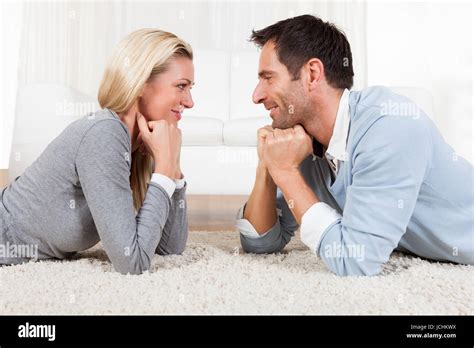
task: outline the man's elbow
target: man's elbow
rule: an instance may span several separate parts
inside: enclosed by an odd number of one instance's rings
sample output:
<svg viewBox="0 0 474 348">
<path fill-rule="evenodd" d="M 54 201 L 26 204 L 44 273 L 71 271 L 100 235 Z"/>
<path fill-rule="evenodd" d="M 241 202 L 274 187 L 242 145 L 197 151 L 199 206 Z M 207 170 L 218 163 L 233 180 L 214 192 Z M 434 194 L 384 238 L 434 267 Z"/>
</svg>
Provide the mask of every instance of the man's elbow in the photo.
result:
<svg viewBox="0 0 474 348">
<path fill-rule="evenodd" d="M 329 270 L 338 276 L 343 277 L 367 277 L 374 276 L 379 274 L 381 270 L 381 264 L 377 263 L 371 263 L 362 261 L 352 260 L 348 260 L 343 258 L 335 262 L 324 260 Z"/>
<path fill-rule="evenodd" d="M 258 239 L 253 239 L 243 236 L 241 233 L 240 236 L 242 249 L 245 253 L 264 254 L 270 254 L 277 253 L 281 252 L 284 248 L 286 244 L 280 240 L 271 243 L 265 242 L 265 240 L 257 238 Z"/>
</svg>

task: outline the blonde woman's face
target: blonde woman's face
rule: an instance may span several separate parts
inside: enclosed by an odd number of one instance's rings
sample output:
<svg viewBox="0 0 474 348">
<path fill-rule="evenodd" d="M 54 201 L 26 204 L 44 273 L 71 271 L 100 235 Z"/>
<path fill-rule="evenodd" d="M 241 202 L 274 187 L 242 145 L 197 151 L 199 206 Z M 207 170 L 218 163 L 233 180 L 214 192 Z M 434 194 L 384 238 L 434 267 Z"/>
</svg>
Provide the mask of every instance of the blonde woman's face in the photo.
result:
<svg viewBox="0 0 474 348">
<path fill-rule="evenodd" d="M 184 57 L 177 57 L 170 62 L 168 70 L 163 73 L 153 76 L 145 85 L 138 103 L 139 112 L 143 114 L 148 121 L 164 120 L 175 125 L 181 120 L 184 109 L 193 107 L 194 103 L 191 94 L 191 89 L 194 82 L 194 67 L 191 59 Z"/>
</svg>

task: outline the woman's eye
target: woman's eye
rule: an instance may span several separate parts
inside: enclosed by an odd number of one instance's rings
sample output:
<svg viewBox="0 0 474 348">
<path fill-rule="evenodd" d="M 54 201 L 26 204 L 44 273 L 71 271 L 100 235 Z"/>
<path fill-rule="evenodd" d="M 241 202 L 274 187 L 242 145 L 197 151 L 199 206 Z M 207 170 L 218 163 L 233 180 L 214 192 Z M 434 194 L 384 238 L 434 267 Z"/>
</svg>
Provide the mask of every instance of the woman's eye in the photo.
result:
<svg viewBox="0 0 474 348">
<path fill-rule="evenodd" d="M 181 84 L 177 86 L 179 89 L 184 90 L 186 86 L 185 84 Z"/>
</svg>

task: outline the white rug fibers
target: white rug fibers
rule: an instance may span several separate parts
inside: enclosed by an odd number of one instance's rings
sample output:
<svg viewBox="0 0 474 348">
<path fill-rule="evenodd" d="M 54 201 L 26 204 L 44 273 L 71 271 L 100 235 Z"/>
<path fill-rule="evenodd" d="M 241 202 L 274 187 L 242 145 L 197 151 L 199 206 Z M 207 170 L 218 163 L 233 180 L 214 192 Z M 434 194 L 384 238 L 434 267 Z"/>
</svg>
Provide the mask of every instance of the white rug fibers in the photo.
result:
<svg viewBox="0 0 474 348">
<path fill-rule="evenodd" d="M 124 276 L 114 272 L 100 244 L 91 249 L 81 253 L 77 259 L 65 261 L 45 261 L 14 266 L 0 267 L 0 314 L 313 314 L 317 315 L 332 314 L 474 314 L 474 267 L 447 263 L 432 262 L 415 257 L 394 253 L 381 274 L 374 277 L 360 277 L 340 278 L 330 273 L 322 262 L 303 245 L 298 236 L 286 247 L 283 253 L 272 255 L 252 255 L 242 253 L 237 232 L 190 232 L 187 248 L 183 255 L 163 256 L 155 255 L 151 270 L 140 276 Z"/>
</svg>

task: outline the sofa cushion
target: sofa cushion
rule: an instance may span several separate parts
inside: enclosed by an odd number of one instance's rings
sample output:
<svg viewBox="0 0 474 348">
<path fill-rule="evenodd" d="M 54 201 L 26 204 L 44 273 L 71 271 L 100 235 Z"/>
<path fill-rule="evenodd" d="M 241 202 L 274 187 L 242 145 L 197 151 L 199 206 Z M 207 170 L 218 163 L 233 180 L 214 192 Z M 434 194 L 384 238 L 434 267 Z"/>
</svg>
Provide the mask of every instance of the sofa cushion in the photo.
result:
<svg viewBox="0 0 474 348">
<path fill-rule="evenodd" d="M 258 129 L 266 125 L 271 125 L 272 121 L 271 117 L 254 117 L 250 118 L 243 118 L 226 121 L 224 125 L 223 136 L 224 144 L 230 146 L 257 146 L 257 133 Z"/>
<path fill-rule="evenodd" d="M 229 94 L 230 76 L 229 68 L 230 62 L 230 55 L 224 51 L 206 50 L 195 50 L 194 52 L 195 84 L 191 91 L 194 102 L 194 107 L 190 109 L 186 110 L 185 114 L 194 117 L 209 117 L 226 121 L 229 117 L 229 106 L 230 92 Z"/>
<path fill-rule="evenodd" d="M 223 123 L 221 120 L 207 117 L 200 117 L 186 116 L 186 110 L 182 119 L 179 123 L 179 127 L 182 131 L 182 142 L 183 146 L 197 146 L 201 145 L 204 146 L 223 145 L 223 140 L 222 136 L 223 132 Z"/>
<path fill-rule="evenodd" d="M 252 98 L 252 94 L 258 83 L 258 75 L 259 55 L 259 51 L 251 51 L 249 52 L 238 52 L 233 54 L 231 59 L 230 80 L 230 93 L 231 97 L 230 102 L 230 119 L 236 119 L 254 117 L 262 117 L 268 114 L 263 105 L 253 103 Z"/>
<path fill-rule="evenodd" d="M 96 99 L 69 87 L 55 84 L 38 83 L 26 85 L 22 87 L 18 91 L 13 141 L 15 143 L 23 143 L 39 141 L 46 141 L 45 145 L 55 138 L 65 128 L 72 122 L 85 115 L 89 112 L 97 110 L 99 106 Z"/>
<path fill-rule="evenodd" d="M 214 195 L 247 195 L 251 192 L 255 179 L 255 172 L 258 162 L 258 155 L 255 147 L 249 147 L 227 146 L 224 145 L 220 146 L 183 146 L 181 153 L 181 167 L 187 182 L 187 194 Z"/>
<path fill-rule="evenodd" d="M 22 174 L 25 169 L 35 160 L 52 140 L 56 137 L 72 122 L 90 112 L 97 110 L 99 106 L 96 99 L 71 88 L 56 84 L 38 83 L 23 86 L 19 88 L 17 97 L 16 112 L 9 164 L 9 178 L 13 179 Z"/>
</svg>

